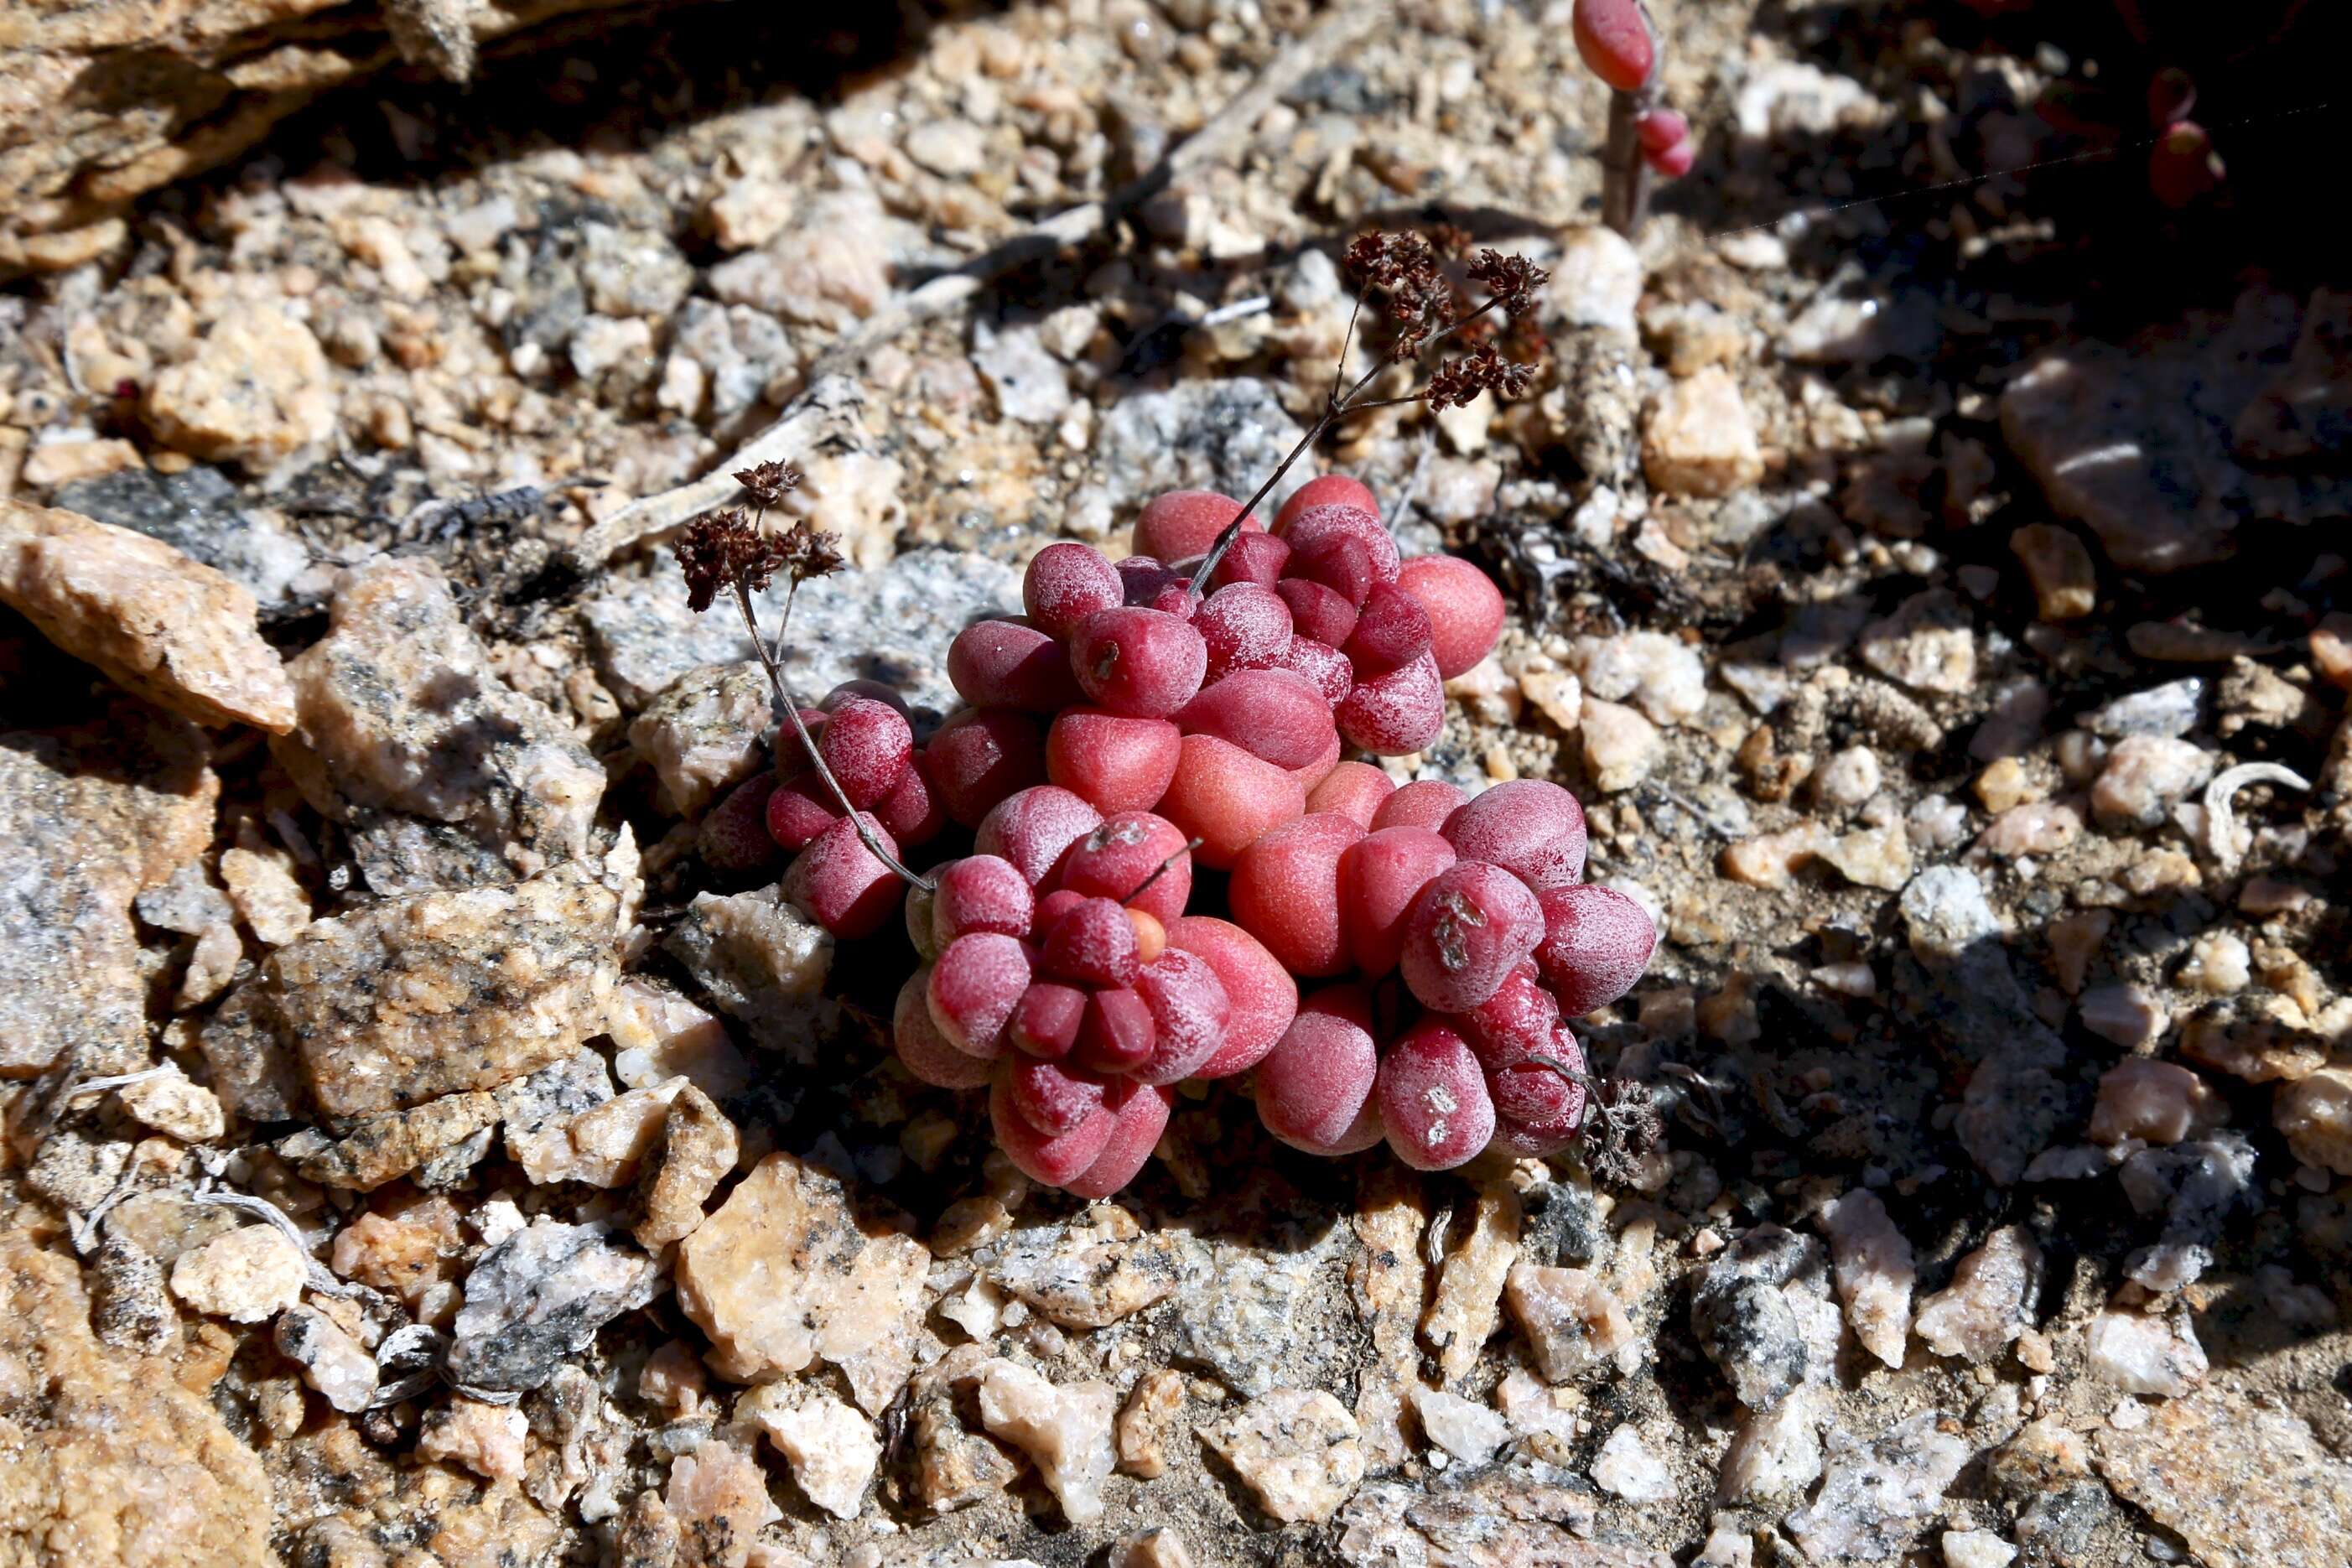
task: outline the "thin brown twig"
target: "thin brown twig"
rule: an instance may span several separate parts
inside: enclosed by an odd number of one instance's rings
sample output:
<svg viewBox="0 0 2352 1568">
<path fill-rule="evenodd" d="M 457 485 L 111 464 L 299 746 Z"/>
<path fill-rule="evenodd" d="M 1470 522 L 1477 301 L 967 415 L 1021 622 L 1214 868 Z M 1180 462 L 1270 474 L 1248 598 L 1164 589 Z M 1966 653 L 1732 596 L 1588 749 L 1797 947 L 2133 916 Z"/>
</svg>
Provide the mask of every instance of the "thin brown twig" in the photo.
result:
<svg viewBox="0 0 2352 1568">
<path fill-rule="evenodd" d="M 800 708 L 779 661 L 761 630 L 747 584 L 740 577 L 733 584 L 736 601 L 753 647 L 785 715 L 813 768 L 826 785 L 867 851 L 880 863 L 907 883 L 929 891 L 936 887 L 931 879 L 908 868 L 882 843 L 867 817 L 854 807 L 800 715 Z"/>
</svg>

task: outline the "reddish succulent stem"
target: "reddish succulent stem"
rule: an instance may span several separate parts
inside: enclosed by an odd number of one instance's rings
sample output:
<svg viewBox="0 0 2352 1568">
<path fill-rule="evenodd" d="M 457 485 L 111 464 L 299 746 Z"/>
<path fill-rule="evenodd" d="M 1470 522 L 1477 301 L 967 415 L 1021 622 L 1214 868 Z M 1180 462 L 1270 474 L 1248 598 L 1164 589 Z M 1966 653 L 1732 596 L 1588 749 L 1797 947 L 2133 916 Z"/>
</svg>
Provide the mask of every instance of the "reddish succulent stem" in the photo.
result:
<svg viewBox="0 0 2352 1568">
<path fill-rule="evenodd" d="M 772 653 L 758 624 L 748 584 L 740 578 L 734 584 L 736 600 L 754 647 L 777 700 L 811 764 L 829 790 L 867 851 L 888 870 L 911 885 L 929 891 L 936 885 L 929 879 L 908 868 L 881 843 L 866 816 L 858 812 L 825 761 L 800 715 L 799 706 L 775 653 Z M 782 633 L 781 627 L 778 641 L 781 648 Z"/>
</svg>

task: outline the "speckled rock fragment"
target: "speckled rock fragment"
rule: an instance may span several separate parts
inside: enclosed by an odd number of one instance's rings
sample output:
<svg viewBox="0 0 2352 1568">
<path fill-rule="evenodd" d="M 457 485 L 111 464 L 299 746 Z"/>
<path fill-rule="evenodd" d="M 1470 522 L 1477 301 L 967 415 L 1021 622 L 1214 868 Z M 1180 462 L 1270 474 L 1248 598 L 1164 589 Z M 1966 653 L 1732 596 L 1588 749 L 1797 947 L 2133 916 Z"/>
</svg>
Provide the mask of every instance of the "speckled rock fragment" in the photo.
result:
<svg viewBox="0 0 2352 1568">
<path fill-rule="evenodd" d="M 1998 1354 L 2030 1324 L 2030 1310 L 2041 1268 L 2041 1251 L 2031 1234 L 2021 1226 L 1996 1228 L 1982 1246 L 1960 1259 L 1949 1287 L 1922 1300 L 1914 1323 L 1920 1339 L 1939 1355 L 1960 1357 L 1972 1363 L 1983 1363 Z"/>
<path fill-rule="evenodd" d="M 131 916 L 132 901 L 145 889 L 162 888 L 211 841 L 219 784 L 209 766 L 209 745 L 195 726 L 140 703 L 117 704 L 101 722 L 73 731 L 0 735 L 0 837 L 9 847 L 13 873 L 0 879 L 0 1077 L 30 1077 L 68 1050 L 78 1052 L 85 1071 L 121 1070 L 144 1063 L 145 992 Z"/>
<path fill-rule="evenodd" d="M 665 943 L 727 1014 L 748 1026 L 754 1044 L 803 1062 L 814 1061 L 819 1044 L 838 1018 L 838 1005 L 824 994 L 835 949 L 835 938 L 770 888 L 726 896 L 698 892 Z"/>
<path fill-rule="evenodd" d="M 330 1115 L 350 1117 L 415 1106 L 443 1095 L 495 1087 L 561 1058 L 603 1029 L 605 1003 L 615 983 L 617 899 L 612 890 L 567 868 L 518 884 L 393 900 L 311 923 L 299 938 L 271 953 L 253 978 L 236 989 L 207 1025 L 202 1042 L 223 1098 L 235 1110 L 259 1120 L 285 1119 L 304 1089 Z"/>
<path fill-rule="evenodd" d="M 488 652 L 467 626 L 439 568 L 425 557 L 379 557 L 344 572 L 336 584 L 328 634 L 288 664 L 299 714 L 296 730 L 273 741 L 273 751 L 316 810 L 352 826 L 372 887 L 387 894 L 488 878 L 467 874 L 463 857 L 452 858 L 447 879 L 408 850 L 416 833 L 399 819 L 447 829 L 512 878 L 588 857 L 593 819 L 605 785 L 604 769 L 551 710 L 509 687 L 491 668 Z"/>
<path fill-rule="evenodd" d="M 1097 1329 L 1117 1322 L 1164 1299 L 1176 1289 L 1180 1276 L 1178 1257 L 1170 1238 L 1158 1232 L 1146 1233 L 1132 1213 L 1108 1203 L 1092 1205 L 1064 1224 L 1025 1227 L 1006 1234 L 986 1275 L 999 1289 L 1034 1307 L 1065 1328 Z"/>
<path fill-rule="evenodd" d="M 741 1382 L 765 1382 L 825 1360 L 843 1370 L 861 1407 L 877 1413 L 894 1397 L 910 1373 L 929 1253 L 911 1237 L 880 1225 L 860 1224 L 840 1176 L 788 1153 L 777 1152 L 764 1159 L 680 1246 L 676 1269 L 679 1306 L 712 1340 L 711 1365 L 720 1375 Z"/>
<path fill-rule="evenodd" d="M 270 1545 L 273 1513 L 270 1482 L 258 1455 L 230 1433 L 208 1400 L 156 1371 L 153 1362 L 109 1350 L 91 1334 L 89 1307 L 73 1259 L 14 1234 L 0 1238 L 0 1387 L 11 1391 L 0 1434 L 0 1559 L 28 1568 L 267 1568 L 279 1561 Z"/>
<path fill-rule="evenodd" d="M 2146 1424 L 2131 1429 L 2112 1426 L 2097 1435 L 2097 1468 L 2115 1491 L 2184 1538 L 2196 1560 L 2213 1568 L 2336 1568 L 2352 1531 L 2352 1465 L 2328 1452 L 2301 1419 L 2221 1389 L 2209 1388 L 2158 1406 Z"/>
<path fill-rule="evenodd" d="M 1449 1568 L 1526 1568 L 1534 1563 L 1560 1568 L 1673 1568 L 1674 1554 L 1666 1550 L 1620 1540 L 1594 1540 L 1599 1523 L 1595 1495 L 1587 1487 L 1560 1485 L 1552 1476 L 1528 1476 L 1506 1468 L 1475 1472 L 1454 1470 L 1422 1484 L 1385 1483 L 1365 1487 L 1339 1516 L 1338 1557 L 1349 1568 L 1388 1568 L 1402 1563 L 1447 1564 Z"/>
<path fill-rule="evenodd" d="M 1335 1397 L 1325 1392 L 1280 1387 L 1244 1405 L 1223 1419 L 1200 1428 L 1201 1439 L 1224 1459 L 1269 1516 L 1286 1524 L 1327 1520 L 1354 1493 L 1366 1470 L 1357 1423 Z"/>
<path fill-rule="evenodd" d="M 1441 1268 L 1435 1296 L 1422 1323 L 1423 1337 L 1438 1354 L 1440 1371 L 1448 1384 L 1465 1375 L 1475 1364 L 1486 1342 L 1500 1325 L 1504 1287 L 1518 1252 L 1522 1209 L 1517 1194 L 1506 1183 L 1495 1182 L 1481 1186 L 1469 1216 L 1466 1237 L 1448 1254 Z"/>
<path fill-rule="evenodd" d="M 367 1350 L 323 1312 L 308 1305 L 296 1305 L 280 1314 L 273 1329 L 273 1341 L 278 1352 L 301 1368 L 303 1378 L 334 1410 L 351 1414 L 364 1409 L 378 1389 L 379 1376 L 376 1362 Z"/>
<path fill-rule="evenodd" d="M 1821 1559 L 1848 1558 L 1874 1562 L 1895 1558 L 1914 1541 L 1973 1451 L 1948 1415 L 1931 1409 L 1888 1427 L 1876 1439 L 1864 1439 L 1842 1426 L 1830 1429 L 1826 1477 L 1813 1501 L 1786 1517 L 1787 1527 L 1807 1552 Z"/>
<path fill-rule="evenodd" d="M 572 1225 L 543 1216 L 487 1251 L 464 1281 L 466 1302 L 455 1320 L 446 1365 L 450 1382 L 464 1387 L 497 1391 L 524 1391 L 543 1385 L 567 1359 L 578 1355 L 610 1320 L 649 1300 L 659 1284 L 652 1260 L 634 1248 L 613 1243 L 597 1225 Z"/>
<path fill-rule="evenodd" d="M 59 509 L 41 508 L 0 499 L 0 601 L 17 610 L 62 649 L 95 666 L 126 689 L 203 724 L 244 723 L 281 733 L 296 721 L 293 691 L 277 654 L 257 632 L 255 597 L 234 581 L 159 540 Z"/>
<path fill-rule="evenodd" d="M 708 1095 L 687 1081 L 667 1106 L 658 1142 L 651 1152 L 639 1189 L 642 1209 L 631 1230 L 641 1245 L 654 1251 L 687 1237 L 703 1222 L 708 1197 L 735 1167 L 740 1147 L 737 1130 Z"/>
<path fill-rule="evenodd" d="M 765 673 L 756 661 L 697 667 L 681 675 L 629 723 L 631 749 L 655 773 L 660 792 L 659 804 L 670 814 L 696 819 L 717 795 L 766 764 L 777 721 L 772 715 L 772 695 Z"/>
</svg>

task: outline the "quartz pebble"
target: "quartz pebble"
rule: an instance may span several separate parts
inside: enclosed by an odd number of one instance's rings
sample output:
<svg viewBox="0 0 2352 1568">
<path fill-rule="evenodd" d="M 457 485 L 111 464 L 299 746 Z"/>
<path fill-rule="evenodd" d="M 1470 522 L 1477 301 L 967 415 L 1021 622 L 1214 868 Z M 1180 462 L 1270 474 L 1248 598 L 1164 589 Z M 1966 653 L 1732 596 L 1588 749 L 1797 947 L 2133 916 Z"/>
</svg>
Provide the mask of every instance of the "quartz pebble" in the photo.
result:
<svg viewBox="0 0 2352 1568">
<path fill-rule="evenodd" d="M 1156 1526 L 1124 1539 L 1113 1546 L 1107 1568 L 1193 1568 L 1194 1560 L 1182 1537 L 1169 1526 Z"/>
<path fill-rule="evenodd" d="M 1166 1472 L 1170 1460 L 1166 1447 L 1186 1401 L 1186 1383 L 1181 1374 L 1162 1367 L 1139 1378 L 1119 1412 L 1115 1430 L 1118 1470 L 1143 1479 L 1154 1479 Z"/>
<path fill-rule="evenodd" d="M 2198 724 L 2207 684 L 2201 678 L 2189 677 L 2111 700 L 2077 719 L 2078 727 L 2104 739 L 2121 740 L 2135 736 L 2176 739 L 2189 733 Z"/>
<path fill-rule="evenodd" d="M 1642 461 L 1646 477 L 1660 490 L 1675 496 L 1723 497 L 1754 484 L 1763 477 L 1764 467 L 1753 424 L 1736 381 L 1723 366 L 1713 363 L 1685 380 L 1671 384 L 1650 410 L 1642 433 Z"/>
<path fill-rule="evenodd" d="M 1606 1363 L 1629 1371 L 1624 1362 L 1639 1356 L 1640 1345 L 1622 1304 L 1594 1274 L 1580 1268 L 1545 1267 L 1520 1260 L 1509 1268 L 1506 1300 L 1546 1380 L 1563 1383 Z"/>
<path fill-rule="evenodd" d="M 981 1420 L 990 1432 L 1013 1444 L 1030 1458 L 1072 1525 L 1087 1525 L 1100 1519 L 1105 1510 L 1103 1488 L 1116 1463 L 1112 1427 L 1118 1397 L 1110 1386 L 1098 1381 L 1058 1385 L 1017 1363 L 998 1357 L 976 1370 Z"/>
<path fill-rule="evenodd" d="M 2096 987 L 2084 994 L 2079 1004 L 2081 1020 L 2087 1030 L 2127 1049 L 2136 1049 L 2153 1041 L 2168 1022 L 2168 1013 L 2157 998 L 2135 984 L 2117 984 Z"/>
<path fill-rule="evenodd" d="M 2215 771 L 2212 755 L 2187 741 L 2149 734 L 2135 734 L 2117 742 L 2092 787 L 2091 804 L 2101 822 L 2128 827 L 2151 827 L 2162 822 L 2171 808 L 2204 785 Z"/>
<path fill-rule="evenodd" d="M 2011 536 L 2010 548 L 2022 565 L 2034 595 L 2039 615 L 2043 621 L 2061 622 L 2087 616 L 2096 607 L 2097 576 L 2088 551 L 2075 533 L 2055 524 L 2038 523 L 2022 526 Z"/>
<path fill-rule="evenodd" d="M 307 1277 L 306 1260 L 282 1233 L 269 1225 L 241 1226 L 180 1256 L 169 1274 L 172 1291 L 179 1300 L 196 1311 L 242 1323 L 262 1321 L 298 1302 Z"/>
<path fill-rule="evenodd" d="M 323 1311 L 299 1304 L 289 1308 L 279 1315 L 272 1331 L 278 1351 L 302 1369 L 302 1378 L 337 1411 L 352 1414 L 366 1408 L 377 1391 L 380 1375 L 374 1357 Z"/>
<path fill-rule="evenodd" d="M 1559 255 L 1551 267 L 1551 281 L 1545 297 L 1547 306 L 1562 313 L 1570 325 L 1630 333 L 1635 328 L 1635 310 L 1643 289 L 1643 266 L 1633 246 L 1614 231 L 1596 226 L 1580 226 L 1564 236 Z"/>
<path fill-rule="evenodd" d="M 2206 1376 L 2209 1363 L 2187 1317 L 2161 1316 L 2133 1310 L 2109 1310 L 2094 1316 L 2085 1333 L 2086 1363 L 2090 1373 L 2128 1393 L 2175 1397 L 2187 1394 Z"/>
<path fill-rule="evenodd" d="M 987 1275 L 999 1289 L 1041 1310 L 1055 1322 L 1067 1328 L 1096 1329 L 1121 1321 L 1171 1295 L 1179 1278 L 1175 1252 L 1166 1237 L 1146 1233 L 1132 1213 L 1114 1204 L 1097 1204 L 1060 1225 L 1026 1227 L 1006 1236 Z"/>
<path fill-rule="evenodd" d="M 1664 752 L 1664 740 L 1654 725 L 1635 709 L 1587 695 L 1582 701 L 1580 730 L 1583 762 L 1596 789 L 1606 795 L 1631 789 L 1646 778 Z"/>
<path fill-rule="evenodd" d="M 1655 632 L 1631 632 L 1610 637 L 1583 639 L 1575 644 L 1572 661 L 1587 695 L 1612 702 L 1630 702 L 1656 724 L 1672 725 L 1688 723 L 1697 716 L 1706 700 L 1706 671 L 1696 648 L 1676 637 Z"/>
<path fill-rule="evenodd" d="M 732 1191 L 725 1203 L 680 1244 L 676 1266 L 678 1305 L 712 1340 L 711 1365 L 723 1378 L 758 1383 L 800 1372 L 820 1358 L 842 1369 L 861 1408 L 877 1412 L 894 1397 L 914 1364 L 913 1343 L 930 1255 L 915 1238 L 883 1227 L 861 1226 L 840 1176 L 787 1152 L 768 1155 Z"/>
<path fill-rule="evenodd" d="M 2029 1325 L 2027 1315 L 2041 1267 L 2041 1250 L 2022 1226 L 2008 1226 L 1995 1229 L 1981 1247 L 1960 1258 L 1950 1286 L 1921 1301 L 1914 1321 L 1918 1335 L 1936 1353 L 1981 1364 L 1996 1356 Z"/>
<path fill-rule="evenodd" d="M 883 1452 L 871 1419 L 836 1397 L 795 1383 L 773 1383 L 754 1389 L 737 1402 L 733 1418 L 760 1431 L 791 1464 L 794 1479 L 811 1501 L 839 1519 L 856 1518 Z"/>
<path fill-rule="evenodd" d="M 1753 1504 L 1798 1495 L 1821 1474 L 1825 1457 L 1820 1435 L 1823 1416 L 1815 1389 L 1810 1386 L 1798 1390 L 1769 1410 L 1748 1414 L 1735 1431 L 1718 1469 L 1717 1499 L 1725 1503 Z"/>
<path fill-rule="evenodd" d="M 220 1137 L 225 1129 L 225 1116 L 217 1097 L 208 1089 L 191 1081 L 178 1065 L 167 1062 L 160 1065 L 158 1076 L 124 1086 L 119 1092 L 123 1108 L 144 1125 L 189 1143 L 202 1142 Z"/>
<path fill-rule="evenodd" d="M 1892 1369 L 1902 1367 L 1911 1325 L 1911 1303 L 1916 1277 L 1912 1247 L 1888 1215 L 1882 1200 L 1866 1189 L 1855 1189 L 1824 1205 L 1822 1217 L 1830 1240 L 1836 1290 L 1856 1337 L 1864 1349 Z"/>
<path fill-rule="evenodd" d="M 1994 1532 L 1987 1531 L 1945 1531 L 1940 1541 L 1945 1568 L 2006 1568 L 2017 1557 L 2017 1548 Z"/>
<path fill-rule="evenodd" d="M 2274 1103 L 2273 1121 L 2298 1161 L 2344 1175 L 2352 1175 L 2352 1068 L 2326 1067 L 2282 1088 Z"/>
<path fill-rule="evenodd" d="M 1673 1474 L 1651 1451 L 1631 1422 L 1618 1426 L 1603 1443 L 1591 1468 L 1591 1479 L 1604 1490 L 1635 1504 L 1660 1501 L 1674 1495 Z"/>
<path fill-rule="evenodd" d="M 1518 1195 L 1505 1184 L 1492 1183 L 1480 1187 L 1464 1240 L 1444 1258 L 1434 1298 L 1422 1322 L 1422 1337 L 1438 1354 L 1440 1370 L 1448 1384 L 1467 1375 L 1500 1323 L 1505 1286 L 1518 1254 L 1522 1213 Z"/>
<path fill-rule="evenodd" d="M 528 1423 L 522 1409 L 460 1396 L 428 1411 L 421 1426 L 415 1450 L 419 1458 L 459 1465 L 490 1481 L 518 1479 L 523 1475 Z"/>
<path fill-rule="evenodd" d="M 1504 1417 L 1489 1407 L 1444 1391 L 1416 1384 L 1409 1396 L 1427 1440 L 1458 1461 L 1475 1465 L 1486 1463 L 1511 1436 L 1510 1428 Z"/>
<path fill-rule="evenodd" d="M 769 1495 L 766 1476 L 748 1448 L 733 1441 L 712 1440 L 677 1457 L 672 1462 L 663 1501 L 685 1539 L 699 1543 L 696 1555 L 677 1560 L 703 1568 L 748 1568 L 754 1542 L 762 1527 L 783 1517 Z"/>
<path fill-rule="evenodd" d="M 2088 1135 L 2093 1142 L 2112 1146 L 2128 1140 L 2167 1146 L 2212 1131 L 2227 1121 L 2228 1106 L 2200 1075 L 2174 1063 L 2135 1058 L 2117 1064 L 2101 1076 Z"/>
<path fill-rule="evenodd" d="M 307 445 L 323 442 L 334 434 L 337 419 L 337 385 L 316 336 L 290 312 L 255 305 L 237 307 L 212 325 L 192 358 L 161 371 L 147 389 L 145 413 L 157 438 L 176 450 L 212 461 L 238 460 L 257 473 Z"/>
<path fill-rule="evenodd" d="M 0 498 L 0 602 L 20 613 L 59 647 L 102 670 L 118 684 L 204 724 L 249 724 L 277 734 L 291 729 L 296 719 L 294 691 L 275 650 L 258 636 L 255 595 L 235 581 L 158 539 L 58 509 L 40 508 Z"/>
<path fill-rule="evenodd" d="M 1354 1493 L 1366 1470 L 1358 1423 L 1329 1393 L 1281 1387 L 1245 1404 L 1221 1420 L 1200 1428 L 1200 1437 L 1228 1464 L 1270 1517 L 1286 1523 L 1318 1522 L 1328 1518 Z"/>
</svg>

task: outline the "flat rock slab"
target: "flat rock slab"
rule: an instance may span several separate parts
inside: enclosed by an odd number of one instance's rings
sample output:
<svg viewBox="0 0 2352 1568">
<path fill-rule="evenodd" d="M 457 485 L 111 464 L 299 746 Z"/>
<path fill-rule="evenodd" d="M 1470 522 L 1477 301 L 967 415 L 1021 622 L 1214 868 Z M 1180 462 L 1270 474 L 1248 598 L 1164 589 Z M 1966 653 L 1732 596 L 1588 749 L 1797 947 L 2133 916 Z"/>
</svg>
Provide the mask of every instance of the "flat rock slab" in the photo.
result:
<svg viewBox="0 0 2352 1568">
<path fill-rule="evenodd" d="M 0 500 L 0 599 L 25 615 L 58 647 L 97 667 L 122 688 L 205 724 L 248 723 L 276 733 L 293 727 L 294 694 L 276 653 L 257 634 L 256 598 L 242 585 L 159 540 L 59 510 Z"/>
<path fill-rule="evenodd" d="M 2259 1406 L 2242 1395 L 2211 1389 L 2157 1405 L 2152 1419 L 2133 1431 L 2111 1427 L 2099 1434 L 2096 1449 L 2098 1468 L 2116 1491 L 2182 1535 L 2196 1559 L 2209 1568 L 2340 1568 L 2352 1531 L 2352 1466 L 2326 1455 L 2303 1420 Z"/>
</svg>

